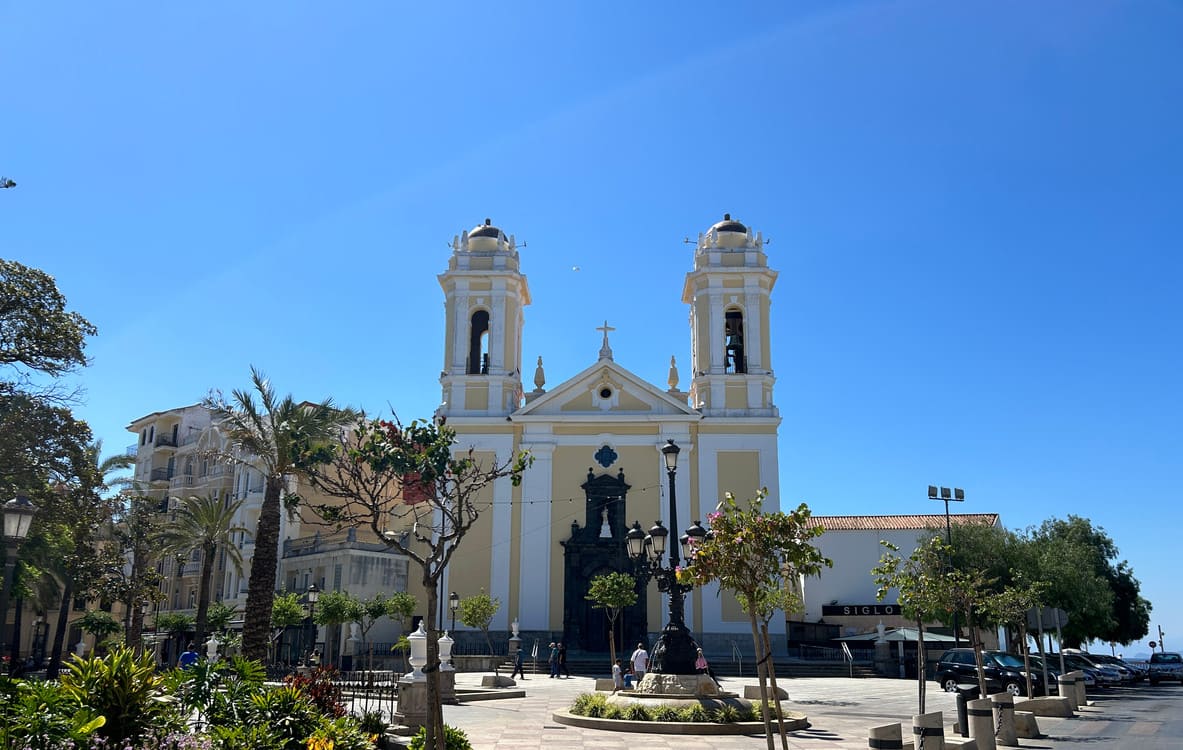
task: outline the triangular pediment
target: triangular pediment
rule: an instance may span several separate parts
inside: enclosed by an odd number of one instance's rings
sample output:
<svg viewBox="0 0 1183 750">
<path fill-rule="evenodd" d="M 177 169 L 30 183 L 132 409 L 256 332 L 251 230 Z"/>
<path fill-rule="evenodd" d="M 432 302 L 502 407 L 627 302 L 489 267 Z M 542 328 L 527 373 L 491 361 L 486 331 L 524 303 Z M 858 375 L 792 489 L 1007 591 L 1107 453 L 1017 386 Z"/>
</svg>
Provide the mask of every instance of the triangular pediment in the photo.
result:
<svg viewBox="0 0 1183 750">
<path fill-rule="evenodd" d="M 547 417 L 557 419 L 572 418 L 585 419 L 601 417 L 614 418 L 623 416 L 668 417 L 700 417 L 699 413 L 688 406 L 685 401 L 657 388 L 611 360 L 603 359 L 549 391 L 535 398 L 511 416 L 515 419 L 519 417 Z"/>
</svg>

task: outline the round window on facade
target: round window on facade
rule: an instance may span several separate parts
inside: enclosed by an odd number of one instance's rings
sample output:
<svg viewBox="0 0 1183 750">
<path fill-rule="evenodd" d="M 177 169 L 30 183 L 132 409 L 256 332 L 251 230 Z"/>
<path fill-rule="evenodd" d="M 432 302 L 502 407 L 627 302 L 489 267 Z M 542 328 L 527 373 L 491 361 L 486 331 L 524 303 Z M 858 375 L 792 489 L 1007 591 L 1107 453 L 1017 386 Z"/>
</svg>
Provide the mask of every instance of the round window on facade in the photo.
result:
<svg viewBox="0 0 1183 750">
<path fill-rule="evenodd" d="M 607 387 L 602 387 L 599 392 L 599 397 L 604 400 L 611 398 L 612 394 L 611 388 Z"/>
</svg>

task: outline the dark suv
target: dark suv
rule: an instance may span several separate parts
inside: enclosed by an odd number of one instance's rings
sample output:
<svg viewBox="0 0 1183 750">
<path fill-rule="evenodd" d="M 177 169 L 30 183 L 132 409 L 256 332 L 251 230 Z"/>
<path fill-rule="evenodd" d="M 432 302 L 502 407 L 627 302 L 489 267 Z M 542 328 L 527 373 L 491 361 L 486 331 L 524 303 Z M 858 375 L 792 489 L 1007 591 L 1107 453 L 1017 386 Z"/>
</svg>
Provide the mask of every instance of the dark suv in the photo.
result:
<svg viewBox="0 0 1183 750">
<path fill-rule="evenodd" d="M 993 692 L 1004 691 L 1016 696 L 1027 695 L 1027 677 L 1024 671 L 1022 658 L 1003 651 L 982 651 L 983 669 L 987 690 Z M 960 686 L 977 686 L 978 680 L 973 648 L 954 648 L 945 652 L 937 663 L 935 670 L 935 679 L 945 691 L 953 692 Z M 1045 694 L 1041 674 L 1033 669 L 1031 675 L 1034 694 Z"/>
</svg>

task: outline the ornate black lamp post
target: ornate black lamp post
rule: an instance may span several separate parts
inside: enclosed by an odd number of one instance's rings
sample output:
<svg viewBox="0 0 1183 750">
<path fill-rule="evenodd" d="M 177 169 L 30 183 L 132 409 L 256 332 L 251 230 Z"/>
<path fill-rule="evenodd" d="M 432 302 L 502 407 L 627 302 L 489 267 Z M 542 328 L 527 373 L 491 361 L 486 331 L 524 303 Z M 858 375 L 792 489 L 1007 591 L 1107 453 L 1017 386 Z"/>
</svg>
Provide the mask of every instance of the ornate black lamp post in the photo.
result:
<svg viewBox="0 0 1183 750">
<path fill-rule="evenodd" d="M 313 581 L 309 586 L 306 592 L 306 599 L 309 605 L 309 625 L 306 630 L 308 641 L 307 652 L 309 659 L 315 650 L 316 636 L 316 627 L 314 618 L 315 606 L 319 598 L 319 589 Z"/>
<path fill-rule="evenodd" d="M 679 566 L 679 545 L 684 559 L 688 560 L 692 557 L 695 545 L 705 537 L 707 532 L 697 522 L 686 530 L 679 544 L 668 544 L 669 556 L 668 567 L 662 565 L 661 559 L 666 550 L 669 532 L 659 519 L 646 535 L 642 529 L 636 521 L 626 536 L 629 553 L 640 569 L 657 580 L 659 591 L 669 594 L 668 621 L 652 650 L 649 671 L 658 674 L 694 674 L 697 646 L 685 624 L 684 617 L 684 595 L 694 587 L 678 583 L 676 579 L 676 571 Z M 661 449 L 664 457 L 669 481 L 670 526 L 676 528 L 677 522 L 675 481 L 679 448 L 671 438 Z"/>
<path fill-rule="evenodd" d="M 5 557 L 3 587 L 0 593 L 0 655 L 4 655 L 6 651 L 5 637 L 8 631 L 7 622 L 9 594 L 14 584 L 15 567 L 19 546 L 27 535 L 36 509 L 26 497 L 20 496 L 3 504 L 3 537 Z M 16 665 L 14 658 L 10 664 L 10 669 Z"/>
<path fill-rule="evenodd" d="M 460 597 L 454 590 L 449 597 L 449 606 L 451 617 L 451 631 L 454 638 L 455 626 L 455 622 L 456 614 L 460 604 Z"/>
</svg>

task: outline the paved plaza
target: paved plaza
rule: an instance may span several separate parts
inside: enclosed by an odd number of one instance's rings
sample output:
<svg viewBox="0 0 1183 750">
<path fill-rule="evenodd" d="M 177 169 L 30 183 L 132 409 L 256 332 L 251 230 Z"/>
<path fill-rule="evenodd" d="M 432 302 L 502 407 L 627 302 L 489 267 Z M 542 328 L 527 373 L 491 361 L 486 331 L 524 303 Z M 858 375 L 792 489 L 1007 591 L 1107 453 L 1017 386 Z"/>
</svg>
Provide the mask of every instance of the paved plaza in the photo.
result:
<svg viewBox="0 0 1183 750">
<path fill-rule="evenodd" d="M 649 750 L 690 750 L 764 748 L 767 742 L 760 736 L 708 736 L 623 733 L 579 728 L 559 724 L 552 719 L 553 712 L 567 709 L 578 694 L 593 691 L 594 679 L 585 677 L 562 679 L 531 676 L 518 686 L 525 689 L 526 697 L 474 702 L 445 707 L 445 721 L 464 730 L 477 750 L 528 750 L 532 748 L 564 748 L 606 750 L 635 750 L 639 745 Z M 879 679 L 805 678 L 780 682 L 790 695 L 785 708 L 807 713 L 811 727 L 790 733 L 790 747 L 802 750 L 850 750 L 867 748 L 867 727 L 896 722 L 902 723 L 907 737 L 912 716 L 916 711 L 916 684 L 912 681 Z M 1098 697 L 1074 719 L 1038 718 L 1040 729 L 1047 737 L 1021 740 L 1022 747 L 1044 750 L 1077 747 L 1082 743 L 1120 747 L 1174 747 L 1170 744 L 1157 744 L 1166 721 L 1158 721 L 1162 700 L 1174 709 L 1182 700 L 1183 691 L 1142 687 L 1126 689 Z M 946 731 L 950 736 L 956 716 L 955 697 L 929 684 L 927 710 L 944 712 Z M 483 674 L 460 673 L 457 687 L 477 689 Z M 724 687 L 742 694 L 744 684 L 755 684 L 755 679 L 725 678 Z M 1139 718 L 1138 710 L 1150 710 L 1150 698 L 1155 700 L 1152 714 Z"/>
</svg>

